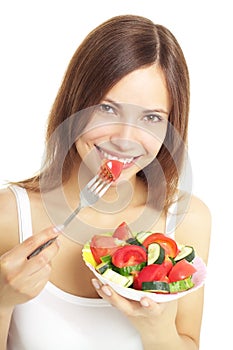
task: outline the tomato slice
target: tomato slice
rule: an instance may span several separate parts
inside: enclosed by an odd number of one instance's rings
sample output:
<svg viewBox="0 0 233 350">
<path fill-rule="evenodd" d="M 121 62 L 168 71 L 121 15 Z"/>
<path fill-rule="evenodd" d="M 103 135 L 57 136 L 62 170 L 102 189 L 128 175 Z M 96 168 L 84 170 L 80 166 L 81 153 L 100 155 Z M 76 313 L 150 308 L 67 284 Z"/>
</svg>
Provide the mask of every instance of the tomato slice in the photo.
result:
<svg viewBox="0 0 233 350">
<path fill-rule="evenodd" d="M 148 248 L 149 244 L 154 243 L 159 243 L 165 250 L 166 255 L 173 258 L 177 255 L 179 251 L 178 247 L 176 243 L 172 238 L 168 237 L 161 233 L 153 233 L 145 239 L 142 244 L 147 248 Z"/>
<path fill-rule="evenodd" d="M 107 255 L 112 255 L 119 247 L 120 246 L 116 243 L 116 239 L 115 238 L 111 236 L 95 235 L 94 235 L 91 240 L 90 245 L 90 249 L 95 260 L 98 264 L 101 263 L 101 259 L 100 258 Z"/>
<path fill-rule="evenodd" d="M 120 175 L 122 171 L 123 167 L 124 164 L 121 162 L 117 160 L 108 160 L 104 162 L 104 163 L 101 167 L 101 174 L 105 179 L 115 181 Z"/>
<path fill-rule="evenodd" d="M 160 264 L 152 264 L 144 267 L 138 274 L 134 276 L 134 279 L 133 288 L 140 290 L 142 289 L 142 284 L 143 282 L 162 281 L 167 282 L 167 271 L 166 267 Z"/>
<path fill-rule="evenodd" d="M 112 264 L 119 268 L 121 268 L 127 266 L 132 266 L 140 264 L 147 261 L 147 255 L 145 250 L 143 247 L 134 245 L 126 245 L 119 248 L 113 253 L 112 258 Z"/>
<path fill-rule="evenodd" d="M 171 260 L 169 259 L 171 258 L 166 258 L 162 264 L 161 264 L 166 270 L 166 274 L 168 275 L 171 270 L 173 266 L 173 264 Z"/>
<path fill-rule="evenodd" d="M 182 259 L 173 266 L 168 275 L 170 282 L 174 282 L 185 279 L 192 275 L 196 272 L 196 268 L 190 263 L 185 259 Z"/>
<path fill-rule="evenodd" d="M 133 235 L 128 225 L 124 222 L 122 222 L 115 230 L 113 234 L 113 237 L 118 238 L 120 240 L 126 240 L 133 237 Z"/>
</svg>

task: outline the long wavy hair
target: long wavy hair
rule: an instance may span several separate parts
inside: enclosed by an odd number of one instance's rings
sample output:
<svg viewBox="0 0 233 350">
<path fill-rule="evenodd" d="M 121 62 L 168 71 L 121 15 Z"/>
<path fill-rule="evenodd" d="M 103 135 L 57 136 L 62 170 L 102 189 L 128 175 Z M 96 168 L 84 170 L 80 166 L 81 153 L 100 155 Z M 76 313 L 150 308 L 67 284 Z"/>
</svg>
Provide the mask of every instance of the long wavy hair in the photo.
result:
<svg viewBox="0 0 233 350">
<path fill-rule="evenodd" d="M 45 176 L 48 190 L 58 186 L 57 174 L 63 160 L 62 179 L 63 183 L 69 180 L 74 164 L 77 159 L 77 151 L 74 143 L 69 149 L 68 153 L 64 156 L 64 137 L 57 137 L 54 143 L 49 142 L 52 135 L 59 126 L 68 118 L 77 112 L 99 103 L 112 87 L 128 74 L 137 69 L 148 67 L 155 63 L 161 67 L 165 77 L 172 105 L 169 117 L 169 124 L 164 142 L 156 158 L 156 162 L 154 161 L 137 174 L 142 180 L 150 186 L 151 199 L 155 206 L 163 206 L 166 210 L 172 202 L 178 183 L 184 159 L 186 144 L 190 94 L 188 68 L 181 47 L 172 33 L 164 26 L 156 24 L 144 17 L 132 15 L 121 15 L 109 19 L 90 32 L 78 48 L 71 59 L 50 113 L 48 120 L 46 138 L 46 154 L 43 167 L 37 175 L 29 179 L 17 183 L 22 186 L 33 191 L 40 191 L 40 178 Z M 179 137 L 175 137 L 174 130 L 178 133 Z M 158 162 L 160 166 L 160 171 L 158 171 Z M 163 197 L 164 189 L 166 193 Z"/>
</svg>

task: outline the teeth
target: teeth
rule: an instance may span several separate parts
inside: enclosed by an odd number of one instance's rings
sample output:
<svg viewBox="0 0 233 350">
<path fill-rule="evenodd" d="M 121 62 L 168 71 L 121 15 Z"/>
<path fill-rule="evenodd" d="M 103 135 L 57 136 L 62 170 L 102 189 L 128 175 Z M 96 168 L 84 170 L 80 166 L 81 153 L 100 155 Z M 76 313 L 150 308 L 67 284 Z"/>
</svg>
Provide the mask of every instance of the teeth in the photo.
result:
<svg viewBox="0 0 233 350">
<path fill-rule="evenodd" d="M 131 163 L 134 158 L 135 157 L 127 158 L 119 158 L 115 156 L 109 154 L 101 150 L 102 155 L 103 153 L 104 158 L 111 160 L 117 160 L 123 163 L 124 164 Z"/>
</svg>

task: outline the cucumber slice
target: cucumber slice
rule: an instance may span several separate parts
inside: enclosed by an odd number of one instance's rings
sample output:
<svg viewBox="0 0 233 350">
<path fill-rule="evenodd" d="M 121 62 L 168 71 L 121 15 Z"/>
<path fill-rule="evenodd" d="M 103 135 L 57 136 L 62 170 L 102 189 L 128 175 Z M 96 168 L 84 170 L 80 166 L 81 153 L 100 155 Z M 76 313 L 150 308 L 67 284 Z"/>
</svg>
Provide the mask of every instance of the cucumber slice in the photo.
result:
<svg viewBox="0 0 233 350">
<path fill-rule="evenodd" d="M 153 243 L 148 246 L 147 263 L 148 265 L 153 264 L 162 264 L 163 260 L 164 262 L 165 255 L 165 251 L 163 247 L 159 244 L 157 243 Z"/>
<path fill-rule="evenodd" d="M 109 262 L 103 262 L 99 264 L 96 266 L 97 273 L 98 272 L 101 274 L 103 274 L 107 269 L 111 267 L 111 263 Z"/>
<path fill-rule="evenodd" d="M 132 237 L 128 239 L 127 238 L 126 242 L 131 245 L 136 245 L 146 248 L 142 245 L 143 244 L 139 242 L 135 237 Z"/>
<path fill-rule="evenodd" d="M 176 293 L 180 292 L 185 291 L 193 287 L 194 285 L 193 281 L 192 280 L 192 276 L 189 276 L 189 277 L 183 280 L 180 280 L 175 282 L 171 282 L 169 283 L 170 293 Z"/>
<path fill-rule="evenodd" d="M 193 247 L 192 246 L 188 246 L 186 245 L 182 247 L 179 253 L 174 259 L 175 262 L 177 262 L 183 259 L 185 259 L 189 262 L 190 262 L 194 259 L 195 255 L 195 252 Z"/>
<path fill-rule="evenodd" d="M 144 231 L 140 231 L 142 232 L 138 232 L 136 235 L 136 239 L 141 243 L 143 243 L 143 242 L 146 238 L 152 234 L 152 232 Z"/>
<path fill-rule="evenodd" d="M 107 262 L 105 263 L 110 262 L 111 262 L 112 258 L 111 255 L 107 255 L 100 257 L 100 260 L 103 262 Z"/>
<path fill-rule="evenodd" d="M 140 271 L 146 264 L 146 262 L 142 262 L 142 263 L 136 265 L 130 266 L 125 266 L 121 268 L 115 267 L 117 266 L 112 265 L 113 270 L 124 276 L 128 276 L 134 271 Z"/>
<path fill-rule="evenodd" d="M 160 281 L 154 281 L 150 282 L 142 282 L 142 290 L 145 291 L 151 292 L 164 293 L 168 293 L 170 292 L 169 283 Z"/>
<path fill-rule="evenodd" d="M 116 272 L 109 268 L 101 275 L 112 282 L 116 283 L 124 287 L 129 287 L 133 282 L 133 276 L 123 276 L 120 274 Z"/>
</svg>

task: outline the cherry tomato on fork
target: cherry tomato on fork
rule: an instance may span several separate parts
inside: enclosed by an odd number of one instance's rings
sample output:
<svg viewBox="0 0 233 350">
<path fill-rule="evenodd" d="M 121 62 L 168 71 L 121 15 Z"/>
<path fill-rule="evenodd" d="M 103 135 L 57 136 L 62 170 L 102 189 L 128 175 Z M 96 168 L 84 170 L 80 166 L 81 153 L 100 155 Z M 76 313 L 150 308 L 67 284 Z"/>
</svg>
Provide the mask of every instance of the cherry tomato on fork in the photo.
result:
<svg viewBox="0 0 233 350">
<path fill-rule="evenodd" d="M 120 175 L 122 171 L 123 167 L 124 164 L 121 162 L 117 160 L 108 160 L 104 162 L 104 163 L 101 167 L 101 176 L 103 176 L 103 178 L 107 180 L 111 180 L 115 181 Z"/>
</svg>

